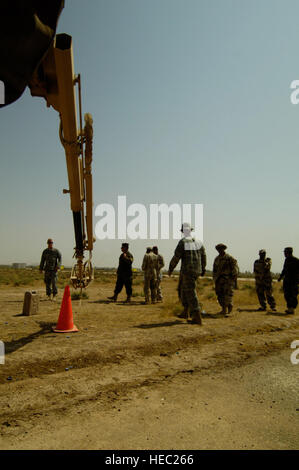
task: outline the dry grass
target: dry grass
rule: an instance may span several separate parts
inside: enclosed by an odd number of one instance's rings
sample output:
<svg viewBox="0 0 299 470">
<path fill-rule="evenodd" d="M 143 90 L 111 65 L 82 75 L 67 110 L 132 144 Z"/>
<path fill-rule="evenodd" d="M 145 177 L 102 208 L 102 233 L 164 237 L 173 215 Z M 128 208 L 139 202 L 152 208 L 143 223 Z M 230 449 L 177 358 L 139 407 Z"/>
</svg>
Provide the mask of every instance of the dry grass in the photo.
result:
<svg viewBox="0 0 299 470">
<path fill-rule="evenodd" d="M 234 305 L 242 308 L 242 305 L 259 307 L 259 304 L 255 287 L 255 281 L 242 281 L 238 280 L 238 289 L 234 289 L 234 295 L 233 299 Z M 215 310 L 215 307 L 219 307 L 213 281 L 212 279 L 204 278 L 199 278 L 197 285 L 197 292 L 199 300 L 204 310 Z M 183 310 L 177 294 L 166 301 L 163 305 L 163 309 L 173 315 L 180 313 Z M 275 281 L 273 283 L 273 294 L 277 303 L 284 303 L 284 298 L 281 284 L 280 284 Z M 164 282 L 164 285 L 168 285 L 173 284 L 173 279 L 169 279 Z M 174 280 L 178 284 L 178 279 Z"/>
<path fill-rule="evenodd" d="M 16 287 L 21 286 L 35 286 L 44 284 L 44 274 L 40 273 L 38 268 L 31 268 L 17 269 L 6 267 L 8 268 L 0 268 L 0 286 L 12 286 Z M 63 270 L 58 272 L 58 277 L 57 284 L 59 288 L 62 288 L 69 284 L 70 274 L 70 270 Z"/>
<path fill-rule="evenodd" d="M 83 291 L 82 294 L 79 292 L 73 292 L 71 295 L 71 300 L 89 299 L 87 298 L 89 298 L 89 294 L 88 296 L 87 292 Z"/>
<path fill-rule="evenodd" d="M 25 286 L 40 287 L 44 286 L 44 277 L 37 268 L 16 269 L 8 267 L 0 267 L 0 286 L 4 287 L 7 286 L 20 287 Z M 171 277 L 164 275 L 162 282 L 162 289 L 166 295 L 171 290 L 171 296 L 164 296 L 163 311 L 167 312 L 171 315 L 176 315 L 182 311 L 182 307 L 178 298 L 177 290 L 174 291 L 178 284 L 178 276 L 176 272 L 176 275 Z M 234 304 L 239 306 L 246 305 L 259 305 L 255 288 L 255 282 L 250 279 L 238 279 L 238 289 L 234 291 Z M 197 288 L 198 297 L 204 308 L 217 307 L 218 309 L 218 304 L 213 281 L 211 278 L 206 277 L 198 279 Z M 96 269 L 94 283 L 107 285 L 108 284 L 114 285 L 116 281 L 116 271 L 107 272 Z M 137 298 L 137 297 L 144 298 L 143 285 L 143 277 L 142 273 L 133 273 L 133 292 L 132 297 Z M 63 289 L 66 285 L 70 283 L 70 270 L 66 269 L 58 272 L 58 288 Z M 273 283 L 273 295 L 277 302 L 284 303 L 282 284 L 275 281 Z"/>
</svg>

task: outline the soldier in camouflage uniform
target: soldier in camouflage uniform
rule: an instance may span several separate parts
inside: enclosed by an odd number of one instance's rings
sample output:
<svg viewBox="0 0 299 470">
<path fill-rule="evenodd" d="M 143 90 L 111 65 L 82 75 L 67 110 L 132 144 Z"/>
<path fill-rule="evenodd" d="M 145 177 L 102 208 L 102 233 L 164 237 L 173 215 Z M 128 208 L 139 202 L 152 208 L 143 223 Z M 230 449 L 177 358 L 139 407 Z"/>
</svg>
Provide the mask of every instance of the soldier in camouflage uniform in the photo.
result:
<svg viewBox="0 0 299 470">
<path fill-rule="evenodd" d="M 204 276 L 206 264 L 206 255 L 204 247 L 201 241 L 196 240 L 191 234 L 192 229 L 189 223 L 183 223 L 181 231 L 185 234 L 176 247 L 174 255 L 170 262 L 168 274 L 170 276 L 178 263 L 181 259 L 181 266 L 179 286 L 179 296 L 184 308 L 181 318 L 188 318 L 188 310 L 192 319 L 192 323 L 202 324 L 201 315 L 201 308 L 198 299 L 196 289 L 196 282 L 199 276 L 199 275 Z"/>
<path fill-rule="evenodd" d="M 133 255 L 128 251 L 129 245 L 128 243 L 122 243 L 121 249 L 122 253 L 119 258 L 119 265 L 117 271 L 117 280 L 114 291 L 114 295 L 107 298 L 111 300 L 116 301 L 118 295 L 121 291 L 124 285 L 125 286 L 127 297 L 126 302 L 130 302 L 132 294 L 132 271 Z"/>
<path fill-rule="evenodd" d="M 270 308 L 274 311 L 276 311 L 276 305 L 275 300 L 272 294 L 272 286 L 271 265 L 272 263 L 270 258 L 266 258 L 266 252 L 263 248 L 259 253 L 260 258 L 255 261 L 253 269 L 254 271 L 257 295 L 260 303 L 260 307 L 258 311 L 266 311 L 266 298 Z"/>
<path fill-rule="evenodd" d="M 156 303 L 157 293 L 157 283 L 158 261 L 158 255 L 154 254 L 152 248 L 148 247 L 144 256 L 142 266 L 142 271 L 144 271 L 144 286 L 145 304 L 149 304 L 149 292 L 151 292 L 151 301 L 153 304 Z"/>
<path fill-rule="evenodd" d="M 233 294 L 233 288 L 237 288 L 237 283 L 238 267 L 237 262 L 231 255 L 224 253 L 227 248 L 225 244 L 219 244 L 215 247 L 219 254 L 215 259 L 213 266 L 213 277 L 215 284 L 215 289 L 218 301 L 222 308 L 221 314 L 228 316 L 231 312 L 233 308 L 233 302 L 232 304 Z"/>
<path fill-rule="evenodd" d="M 158 261 L 157 280 L 157 301 L 163 302 L 163 297 L 161 287 L 162 273 L 161 271 L 164 266 L 165 265 L 163 256 L 158 252 L 158 248 L 159 247 L 155 246 L 153 248 L 154 255 L 155 253 L 158 257 Z"/>
<path fill-rule="evenodd" d="M 39 268 L 40 272 L 45 271 L 44 279 L 46 286 L 46 293 L 50 301 L 51 298 L 51 294 L 53 294 L 53 299 L 54 301 L 57 294 L 57 287 L 56 283 L 57 279 L 57 272 L 60 267 L 61 263 L 61 255 L 59 251 L 53 247 L 53 240 L 48 238 L 47 242 L 48 248 L 43 251 Z"/>
<path fill-rule="evenodd" d="M 293 247 L 288 247 L 284 249 L 285 260 L 283 268 L 278 280 L 280 282 L 283 278 L 283 290 L 285 299 L 287 304 L 287 308 L 286 313 L 290 314 L 294 314 L 296 308 L 298 304 L 298 294 L 299 272 L 299 259 L 293 256 Z"/>
</svg>

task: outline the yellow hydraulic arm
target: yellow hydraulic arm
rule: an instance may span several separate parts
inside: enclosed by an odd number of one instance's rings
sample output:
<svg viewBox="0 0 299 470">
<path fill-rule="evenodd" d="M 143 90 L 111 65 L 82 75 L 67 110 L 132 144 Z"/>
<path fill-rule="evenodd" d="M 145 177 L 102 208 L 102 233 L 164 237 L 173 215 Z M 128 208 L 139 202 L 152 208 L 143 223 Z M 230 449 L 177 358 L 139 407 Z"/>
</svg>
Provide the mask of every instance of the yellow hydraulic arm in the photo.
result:
<svg viewBox="0 0 299 470">
<path fill-rule="evenodd" d="M 85 123 L 83 129 L 82 124 L 81 99 L 81 88 L 80 75 L 75 76 L 74 72 L 72 42 L 71 36 L 64 34 L 57 34 L 45 57 L 35 72 L 29 84 L 32 96 L 43 96 L 47 102 L 47 106 L 52 106 L 60 114 L 60 139 L 65 151 L 69 188 L 62 192 L 70 194 L 70 204 L 73 216 L 75 235 L 75 251 L 76 263 L 72 270 L 71 280 L 75 288 L 85 288 L 93 278 L 93 270 L 91 261 L 94 239 L 93 234 L 92 211 L 92 174 L 91 170 L 92 158 L 93 121 L 90 114 L 85 114 L 84 119 Z M 76 91 L 78 85 L 79 123 L 79 129 L 77 118 Z M 84 262 L 84 254 L 88 250 L 90 259 Z"/>
<path fill-rule="evenodd" d="M 92 141 L 93 135 L 92 118 L 89 114 L 85 114 L 85 124 L 83 129 L 82 122 L 80 84 L 80 75 L 75 77 L 73 64 L 72 37 L 66 34 L 56 34 L 57 23 L 64 6 L 64 0 L 1 0 L 0 5 L 0 109 L 19 99 L 26 87 L 30 87 L 32 96 L 41 96 L 45 98 L 48 106 L 53 106 L 60 116 L 60 139 L 65 150 L 69 188 L 63 192 L 70 194 L 70 204 L 73 215 L 75 234 L 75 256 L 77 261 L 72 271 L 71 278 L 74 287 L 86 287 L 93 278 L 93 272 L 91 258 L 94 240 L 93 235 L 92 212 L 92 175 L 91 171 L 92 157 Z M 78 85 L 79 121 L 79 129 L 77 124 L 76 89 Z M 84 257 L 85 251 L 89 252 L 89 259 L 85 262 Z"/>
</svg>

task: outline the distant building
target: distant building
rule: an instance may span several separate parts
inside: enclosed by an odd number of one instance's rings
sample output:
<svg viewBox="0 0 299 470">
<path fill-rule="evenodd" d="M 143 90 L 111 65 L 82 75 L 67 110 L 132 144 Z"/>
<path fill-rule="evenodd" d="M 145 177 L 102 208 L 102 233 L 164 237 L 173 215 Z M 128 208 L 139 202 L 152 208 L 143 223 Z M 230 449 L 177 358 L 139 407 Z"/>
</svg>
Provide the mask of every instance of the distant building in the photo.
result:
<svg viewBox="0 0 299 470">
<path fill-rule="evenodd" d="M 12 267 L 15 269 L 22 269 L 26 268 L 26 263 L 12 263 Z"/>
</svg>

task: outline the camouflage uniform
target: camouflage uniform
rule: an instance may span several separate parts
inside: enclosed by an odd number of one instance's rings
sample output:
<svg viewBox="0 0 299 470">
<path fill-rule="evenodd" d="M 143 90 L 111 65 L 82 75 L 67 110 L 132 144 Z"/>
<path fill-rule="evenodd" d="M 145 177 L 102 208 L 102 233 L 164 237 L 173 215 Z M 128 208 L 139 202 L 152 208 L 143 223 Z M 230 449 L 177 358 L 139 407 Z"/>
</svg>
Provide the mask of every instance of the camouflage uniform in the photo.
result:
<svg viewBox="0 0 299 470">
<path fill-rule="evenodd" d="M 186 236 L 181 239 L 176 248 L 175 253 L 170 262 L 169 269 L 169 274 L 173 271 L 180 260 L 181 260 L 181 267 L 179 283 L 179 287 L 178 287 L 180 299 L 184 307 L 184 311 L 190 311 L 190 315 L 195 319 L 200 315 L 200 310 L 201 310 L 196 291 L 196 283 L 198 276 L 205 271 L 206 263 L 206 253 L 203 244 L 190 236 Z"/>
<path fill-rule="evenodd" d="M 164 259 L 162 255 L 158 254 L 158 261 L 157 280 L 157 300 L 162 302 L 163 298 L 161 287 L 162 273 L 161 271 L 164 266 L 165 266 Z"/>
<path fill-rule="evenodd" d="M 57 294 L 57 288 L 56 284 L 57 278 L 57 271 L 61 264 L 61 253 L 56 248 L 50 249 L 48 248 L 43 251 L 39 268 L 41 272 L 43 270 L 45 271 L 44 280 L 46 287 L 46 293 L 49 297 L 52 293 L 55 297 Z"/>
<path fill-rule="evenodd" d="M 223 256 L 218 255 L 214 260 L 213 269 L 213 277 L 215 284 L 215 289 L 219 304 L 220 304 L 223 310 L 228 307 L 231 309 L 233 305 L 232 303 L 233 295 L 233 289 L 236 285 L 237 278 L 238 272 L 238 268 L 237 261 L 230 255 L 225 253 Z"/>
<path fill-rule="evenodd" d="M 276 305 L 275 300 L 272 294 L 272 277 L 270 272 L 272 263 L 270 257 L 265 259 L 257 259 L 254 263 L 254 271 L 256 286 L 256 290 L 259 301 L 262 309 L 266 309 L 266 299 L 271 309 L 275 309 Z"/>
<path fill-rule="evenodd" d="M 124 285 L 125 287 L 127 296 L 130 300 L 132 293 L 132 270 L 133 256 L 128 250 L 125 257 L 123 252 L 119 258 L 119 265 L 117 271 L 117 281 L 115 287 L 114 294 L 115 298 L 121 291 Z"/>
<path fill-rule="evenodd" d="M 157 283 L 158 261 L 158 256 L 152 252 L 149 252 L 144 255 L 142 266 L 142 270 L 144 271 L 144 288 L 145 302 L 148 303 L 149 301 L 149 293 L 151 290 L 151 299 L 152 303 L 156 303 L 157 293 Z"/>
</svg>

